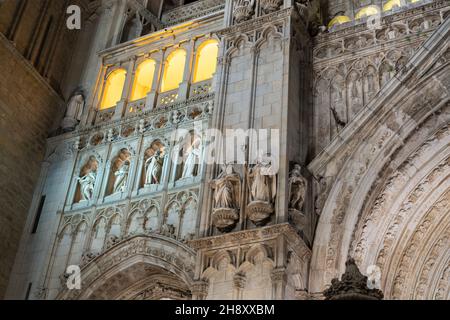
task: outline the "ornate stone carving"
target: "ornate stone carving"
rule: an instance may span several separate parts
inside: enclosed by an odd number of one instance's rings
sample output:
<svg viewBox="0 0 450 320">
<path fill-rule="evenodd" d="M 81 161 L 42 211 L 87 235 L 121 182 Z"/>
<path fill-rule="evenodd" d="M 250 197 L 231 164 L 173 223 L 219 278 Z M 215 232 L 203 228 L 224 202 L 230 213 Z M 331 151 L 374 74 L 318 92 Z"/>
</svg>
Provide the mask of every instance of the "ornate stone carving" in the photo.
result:
<svg viewBox="0 0 450 320">
<path fill-rule="evenodd" d="M 183 166 L 182 179 L 190 178 L 194 177 L 198 175 L 197 168 L 200 162 L 201 148 L 201 140 L 197 138 L 192 142 L 192 143 L 189 149 L 186 151 L 185 156 L 185 160 Z"/>
<path fill-rule="evenodd" d="M 235 0 L 234 5 L 233 14 L 234 20 L 236 23 L 240 23 L 247 20 L 252 16 L 254 12 L 255 0 Z"/>
<path fill-rule="evenodd" d="M 266 14 L 273 12 L 279 9 L 283 2 L 282 0 L 260 0 L 259 4 L 263 12 Z"/>
<path fill-rule="evenodd" d="M 295 163 L 293 170 L 289 174 L 288 185 L 289 183 L 289 209 L 294 210 L 300 212 L 302 211 L 304 205 L 307 188 L 308 183 L 306 179 L 302 176 L 301 171 L 301 166 Z"/>
<path fill-rule="evenodd" d="M 91 156 L 88 161 L 86 165 L 82 169 L 80 177 L 77 179 L 80 186 L 81 200 L 88 201 L 92 199 L 95 187 L 96 180 L 97 176 L 98 163 L 97 159 L 93 156 Z"/>
<path fill-rule="evenodd" d="M 222 166 L 222 171 L 216 179 L 211 182 L 211 186 L 214 190 L 214 205 L 212 215 L 213 225 L 222 232 L 227 232 L 234 228 L 235 225 L 239 218 L 238 210 L 240 206 L 240 202 L 241 180 L 239 175 L 234 172 L 234 167 L 230 164 Z"/>
<path fill-rule="evenodd" d="M 323 293 L 327 300 L 379 300 L 383 299 L 383 293 L 378 289 L 369 289 L 367 285 L 367 276 L 362 275 L 353 259 L 349 259 L 346 263 L 346 268 L 345 272 L 342 276 L 341 280 L 333 279 L 330 287 L 326 290 Z"/>
</svg>

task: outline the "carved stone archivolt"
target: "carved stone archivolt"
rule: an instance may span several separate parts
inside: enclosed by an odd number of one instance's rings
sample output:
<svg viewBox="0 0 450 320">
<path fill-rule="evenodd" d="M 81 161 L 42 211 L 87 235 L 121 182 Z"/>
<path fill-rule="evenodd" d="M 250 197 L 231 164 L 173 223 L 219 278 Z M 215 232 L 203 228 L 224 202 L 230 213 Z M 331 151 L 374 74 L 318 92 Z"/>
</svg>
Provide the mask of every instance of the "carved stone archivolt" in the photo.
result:
<svg viewBox="0 0 450 320">
<path fill-rule="evenodd" d="M 246 210 L 248 218 L 257 226 L 262 226 L 267 222 L 274 211 L 274 203 L 277 192 L 277 175 L 274 169 L 275 164 L 273 162 L 273 158 L 269 156 L 264 156 L 259 158 L 254 166 L 249 169 L 247 185 L 248 183 L 250 198 Z"/>
<path fill-rule="evenodd" d="M 104 284 L 108 283 L 107 278 L 98 278 L 99 276 L 108 274 L 110 278 L 123 271 L 124 266 L 131 268 L 135 267 L 142 271 L 141 266 L 147 266 L 154 269 L 161 269 L 169 272 L 180 281 L 188 286 L 192 285 L 194 270 L 195 252 L 187 246 L 172 240 L 155 235 L 151 236 L 140 236 L 129 239 L 122 242 L 95 259 L 82 268 L 82 273 L 84 276 L 82 282 L 82 290 L 63 290 L 58 297 L 60 299 L 86 299 L 100 291 Z M 139 264 L 136 264 L 131 261 L 143 261 Z"/>
<path fill-rule="evenodd" d="M 331 183 L 327 197 L 316 233 L 327 234 L 325 241 L 319 240 L 314 243 L 312 267 L 325 265 L 325 269 L 312 276 L 322 278 L 322 283 L 312 286 L 311 290 L 320 291 L 337 276 L 344 257 L 354 255 L 364 269 L 372 265 L 378 265 L 382 272 L 381 286 L 387 298 L 406 297 L 406 292 L 417 290 L 416 297 L 433 296 L 435 292 L 425 292 L 423 283 L 436 283 L 440 273 L 442 267 L 415 256 L 421 250 L 414 244 L 408 249 L 397 246 L 401 242 L 403 247 L 408 241 L 404 230 L 419 230 L 423 237 L 440 225 L 444 230 L 447 223 L 437 216 L 435 222 L 425 218 L 425 225 L 421 226 L 419 217 L 437 201 L 431 195 L 439 196 L 431 186 L 439 181 L 434 178 L 425 178 L 430 171 L 436 169 L 432 176 L 437 177 L 442 168 L 434 161 L 446 159 L 448 153 L 443 146 L 448 143 L 447 126 L 450 120 L 448 84 L 442 79 L 449 65 L 432 68 L 440 59 L 442 53 L 438 32 L 428 41 L 434 45 L 415 54 L 413 62 L 409 61 L 405 70 L 397 75 L 399 82 L 389 81 L 379 94 L 373 98 L 365 114 L 359 113 L 356 118 L 358 123 L 351 121 L 340 135 L 343 141 L 334 140 L 324 153 L 314 160 L 309 168 L 316 177 L 327 177 L 327 182 Z M 370 126 L 370 114 L 376 110 L 384 113 L 383 126 L 378 125 Z M 345 229 L 349 225 L 357 225 L 354 244 L 349 252 L 344 240 L 352 238 L 353 231 Z M 435 239 L 427 244 L 436 243 L 436 258 L 445 259 L 440 249 L 445 240 Z M 421 280 L 420 272 L 407 268 L 408 265 L 422 269 L 425 280 Z M 366 210 L 377 214 L 364 217 Z M 417 214 L 415 223 L 411 222 L 413 212 Z M 390 266 L 389 272 L 382 268 L 385 264 Z M 428 169 L 417 170 L 427 163 Z M 374 128 L 364 133 L 361 128 Z M 386 221 L 381 217 L 390 213 Z M 407 123 L 411 123 L 411 129 L 406 129 Z M 385 193 L 388 197 L 376 197 Z M 406 200 L 404 207 L 399 202 Z M 446 187 L 441 186 L 440 190 L 445 191 Z M 417 187 L 417 193 L 410 189 Z M 380 258 L 374 257 L 380 251 Z M 417 205 L 422 210 L 413 209 Z M 386 92 L 395 92 L 394 96 Z M 395 111 L 389 105 L 396 106 Z M 418 149 L 418 156 L 413 156 Z M 397 248 L 391 251 L 386 248 Z M 422 68 L 433 71 L 426 72 Z"/>
</svg>

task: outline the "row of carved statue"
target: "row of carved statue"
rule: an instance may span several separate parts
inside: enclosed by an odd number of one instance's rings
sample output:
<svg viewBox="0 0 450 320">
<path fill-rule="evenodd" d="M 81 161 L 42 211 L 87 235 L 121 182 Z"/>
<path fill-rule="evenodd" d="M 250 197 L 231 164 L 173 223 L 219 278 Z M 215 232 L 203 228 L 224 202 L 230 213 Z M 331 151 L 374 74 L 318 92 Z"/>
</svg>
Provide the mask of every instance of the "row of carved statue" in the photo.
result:
<svg viewBox="0 0 450 320">
<path fill-rule="evenodd" d="M 258 158 L 255 165 L 247 170 L 244 167 L 244 175 L 247 183 L 248 193 L 248 202 L 246 209 L 248 218 L 257 226 L 265 225 L 274 211 L 275 200 L 277 195 L 277 174 L 273 160 L 270 156 L 263 156 Z M 230 164 L 222 166 L 220 174 L 210 184 L 214 191 L 214 198 L 212 216 L 213 223 L 216 228 L 222 232 L 228 232 L 234 228 L 239 219 L 239 213 L 242 206 L 242 180 L 240 175 L 236 173 L 233 165 Z M 297 164 L 289 174 L 289 209 L 291 213 L 301 214 L 304 205 L 307 185 L 307 180 L 301 175 L 301 166 Z"/>
<path fill-rule="evenodd" d="M 186 144 L 178 144 L 173 147 L 171 154 L 175 157 L 182 153 L 182 162 L 174 164 L 171 176 L 176 181 L 193 178 L 199 175 L 198 169 L 202 152 L 202 144 L 199 138 L 193 139 L 193 141 Z M 163 172 L 163 168 L 169 157 L 166 147 L 157 139 L 144 153 L 144 161 L 142 171 L 142 183 L 140 183 L 140 188 L 146 188 L 162 184 Z M 112 163 L 109 178 L 107 196 L 122 193 L 128 189 L 132 155 L 128 149 L 123 148 Z M 76 195 L 75 202 L 85 201 L 89 201 L 93 199 L 97 178 L 99 163 L 95 156 L 91 156 L 87 161 L 85 165 L 81 168 L 79 177 L 77 178 L 79 191 Z"/>
</svg>

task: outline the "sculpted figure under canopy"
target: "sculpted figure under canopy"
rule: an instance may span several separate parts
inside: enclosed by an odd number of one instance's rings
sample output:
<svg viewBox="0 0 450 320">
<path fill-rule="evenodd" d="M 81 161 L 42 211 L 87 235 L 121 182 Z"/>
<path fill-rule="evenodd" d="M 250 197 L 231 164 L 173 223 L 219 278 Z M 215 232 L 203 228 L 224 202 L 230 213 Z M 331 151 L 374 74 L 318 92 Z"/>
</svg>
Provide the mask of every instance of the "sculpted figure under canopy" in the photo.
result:
<svg viewBox="0 0 450 320">
<path fill-rule="evenodd" d="M 251 168 L 248 177 L 248 182 L 250 190 L 250 201 L 259 201 L 268 203 L 272 203 L 276 196 L 276 173 L 273 168 L 272 159 L 266 156 L 267 157 L 259 157 L 255 166 Z"/>
<path fill-rule="evenodd" d="M 240 178 L 238 174 L 234 172 L 233 166 L 230 164 L 222 166 L 222 171 L 218 177 L 211 182 L 211 187 L 215 190 L 214 197 L 214 207 L 217 209 L 222 208 L 233 209 L 238 208 L 239 197 L 240 189 Z"/>
<path fill-rule="evenodd" d="M 187 151 L 183 169 L 182 178 L 189 178 L 193 177 L 197 175 L 196 171 L 196 167 L 199 163 L 201 153 L 200 146 L 201 142 L 199 138 L 195 139 L 188 151 Z"/>
<path fill-rule="evenodd" d="M 83 168 L 81 172 L 81 177 L 77 178 L 80 186 L 81 200 L 88 201 L 92 199 L 95 187 L 95 184 L 97 175 L 98 163 L 95 157 L 91 156 L 87 163 Z"/>
<path fill-rule="evenodd" d="M 301 174 L 301 165 L 296 164 L 293 169 L 289 175 L 289 209 L 293 209 L 301 211 L 304 205 L 307 185 L 307 181 Z"/>
<path fill-rule="evenodd" d="M 130 166 L 130 159 L 131 153 L 126 149 L 122 149 L 114 164 L 114 169 L 115 169 L 114 173 L 115 181 L 114 179 L 113 193 L 120 193 L 125 191 L 127 187 L 127 184 Z"/>
<path fill-rule="evenodd" d="M 146 174 L 145 181 L 145 185 L 155 185 L 160 184 L 160 180 L 162 172 L 162 170 L 164 162 L 164 157 L 161 150 L 157 150 L 154 154 L 147 159 L 145 163 L 145 170 Z"/>
</svg>

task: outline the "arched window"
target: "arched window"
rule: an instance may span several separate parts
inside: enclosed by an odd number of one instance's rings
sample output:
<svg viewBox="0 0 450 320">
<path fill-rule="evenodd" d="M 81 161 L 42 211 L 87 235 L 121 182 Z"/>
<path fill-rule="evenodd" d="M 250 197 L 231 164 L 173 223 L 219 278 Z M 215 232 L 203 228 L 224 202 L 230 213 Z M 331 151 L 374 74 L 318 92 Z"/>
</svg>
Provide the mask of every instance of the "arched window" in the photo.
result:
<svg viewBox="0 0 450 320">
<path fill-rule="evenodd" d="M 124 86 L 126 77 L 126 69 L 117 69 L 110 74 L 107 78 L 104 89 L 103 94 L 102 102 L 101 103 L 100 110 L 111 108 L 115 106 L 117 102 L 121 100 Z"/>
<path fill-rule="evenodd" d="M 195 64 L 195 68 L 193 81 L 194 83 L 203 81 L 209 79 L 211 79 L 216 71 L 217 64 L 218 50 L 218 42 L 215 40 L 208 40 L 201 44 L 198 49 L 196 56 Z"/>
<path fill-rule="evenodd" d="M 165 67 L 164 74 L 161 85 L 161 92 L 171 91 L 178 88 L 183 79 L 186 60 L 186 51 L 182 49 L 177 49 L 169 55 L 165 63 Z"/>
<path fill-rule="evenodd" d="M 389 11 L 397 7 L 401 7 L 405 2 L 405 0 L 390 0 L 384 4 L 383 7 L 383 11 Z"/>
<path fill-rule="evenodd" d="M 359 19 L 370 16 L 378 14 L 380 12 L 379 8 L 375 5 L 372 5 L 365 7 L 358 11 L 356 15 L 355 14 L 355 19 Z"/>
<path fill-rule="evenodd" d="M 333 26 L 343 24 L 351 21 L 349 17 L 344 15 L 340 15 L 335 17 L 329 22 L 328 27 L 328 28 L 332 28 Z"/>
<path fill-rule="evenodd" d="M 131 96 L 129 100 L 134 101 L 139 100 L 145 97 L 150 91 L 152 87 L 152 83 L 153 81 L 156 64 L 155 60 L 149 59 L 141 63 L 136 70 Z"/>
</svg>

